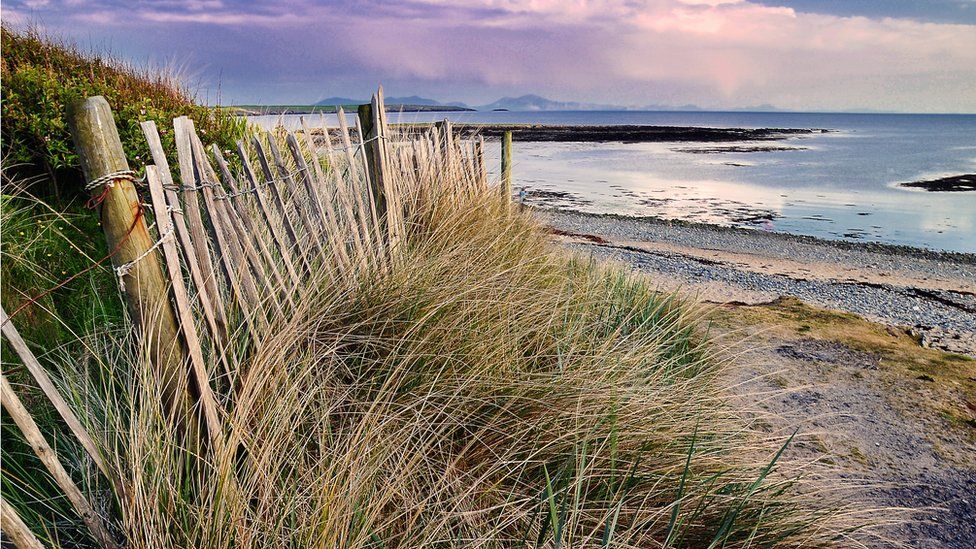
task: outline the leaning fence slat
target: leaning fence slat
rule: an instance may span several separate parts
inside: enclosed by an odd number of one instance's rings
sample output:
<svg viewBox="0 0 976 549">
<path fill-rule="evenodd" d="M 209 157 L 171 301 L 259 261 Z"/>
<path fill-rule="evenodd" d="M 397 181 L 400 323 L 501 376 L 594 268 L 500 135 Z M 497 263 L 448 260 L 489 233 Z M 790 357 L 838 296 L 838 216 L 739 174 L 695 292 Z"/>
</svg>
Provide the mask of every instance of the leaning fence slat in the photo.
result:
<svg viewBox="0 0 976 549">
<path fill-rule="evenodd" d="M 58 459 L 53 449 L 47 442 L 40 430 L 4 375 L 0 374 L 2 404 L 16 424 L 35 453 L 96 539 L 102 546 L 114 549 L 118 546 L 102 522 L 101 518 L 91 506 Z"/>
<path fill-rule="evenodd" d="M 266 333 L 267 321 L 260 309 L 260 298 L 251 279 L 241 251 L 228 238 L 220 206 L 216 204 L 210 182 L 206 180 L 209 174 L 205 166 L 206 158 L 201 158 L 203 152 L 194 136 L 196 134 L 191 120 L 183 128 L 187 133 L 186 138 L 190 141 L 192 160 L 199 178 L 197 184 L 201 187 L 218 251 L 217 255 L 224 269 L 225 274 L 238 305 L 247 322 L 250 334 L 255 341 L 259 341 L 261 333 Z"/>
<path fill-rule="evenodd" d="M 308 213 L 308 206 L 302 198 L 294 182 L 294 178 L 286 165 L 273 135 L 267 133 L 268 147 L 278 173 L 278 178 L 284 182 L 290 196 L 290 205 L 297 214 L 300 221 L 304 226 L 304 237 L 310 242 L 317 252 L 314 257 L 322 257 L 324 250 L 320 237 L 320 232 L 317 224 L 313 222 Z M 309 257 L 312 257 L 311 250 L 309 250 Z"/>
<path fill-rule="evenodd" d="M 188 226 L 196 261 L 202 277 L 202 284 L 214 306 L 214 311 L 225 333 L 229 333 L 223 300 L 217 284 L 215 268 L 200 208 L 189 135 L 187 128 L 188 118 L 179 117 L 174 120 L 174 135 L 176 143 L 180 176 L 184 186 L 183 201 L 183 209 L 187 216 Z M 177 203 L 174 207 L 180 207 Z"/>
<path fill-rule="evenodd" d="M 387 205 L 387 226 L 391 247 L 395 247 L 402 237 L 401 205 L 399 202 L 396 181 L 389 169 L 389 160 L 392 143 L 386 116 L 385 102 L 382 86 L 372 98 L 371 108 L 373 120 L 377 158 L 381 172 L 380 181 Z"/>
<path fill-rule="evenodd" d="M 226 193 L 207 155 L 204 146 L 195 130 L 191 135 L 193 151 L 201 177 L 211 184 L 204 187 L 204 194 L 207 199 L 208 208 L 212 210 L 211 217 L 215 216 L 223 230 L 235 261 L 241 270 L 240 274 L 244 281 L 246 290 L 251 287 L 248 293 L 258 296 L 262 293 L 256 289 L 267 287 L 263 266 L 251 242 L 252 238 L 241 238 L 238 230 L 239 224 L 235 223 L 231 216 L 232 207 L 227 198 Z M 248 260 L 252 263 L 253 271 L 248 269 Z M 273 304 L 278 306 L 276 299 Z"/>
<path fill-rule="evenodd" d="M 277 181 L 263 146 L 258 136 L 253 136 L 252 142 L 260 164 L 265 179 L 269 182 L 268 187 L 282 224 L 290 242 L 289 249 L 295 253 L 302 264 L 305 275 L 312 272 L 311 265 L 288 213 L 288 209 L 277 186 Z"/>
<path fill-rule="evenodd" d="M 216 312 L 213 301 L 207 290 L 205 275 L 196 259 L 196 254 L 191 236 L 187 226 L 184 212 L 180 207 L 180 198 L 174 189 L 175 185 L 172 177 L 168 161 L 159 136 L 155 122 L 147 121 L 141 124 L 154 163 L 158 168 L 158 172 L 164 191 L 164 195 L 172 212 L 172 217 L 180 245 L 184 252 L 184 257 L 189 268 L 191 279 L 197 291 L 196 295 L 201 307 L 215 345 L 219 348 L 224 346 L 228 339 L 224 317 Z M 218 353 L 228 373 L 232 370 L 225 353 Z"/>
<path fill-rule="evenodd" d="M 237 289 L 243 288 L 246 301 L 238 303 L 247 318 L 248 324 L 256 327 L 252 334 L 255 339 L 258 333 L 268 333 L 268 323 L 264 305 L 269 301 L 279 315 L 282 310 L 274 292 L 262 292 L 261 288 L 269 288 L 264 278 L 261 262 L 251 247 L 253 255 L 246 252 L 248 248 L 243 244 L 228 212 L 229 205 L 222 197 L 226 196 L 211 165 L 207 158 L 199 138 L 193 135 L 194 151 L 200 169 L 220 192 L 219 197 L 209 189 L 205 189 L 204 194 L 215 232 L 224 235 L 220 245 L 229 252 L 229 257 L 222 256 L 224 267 L 237 282 Z M 251 239 L 245 238 L 249 246 Z"/>
<path fill-rule="evenodd" d="M 302 180 L 319 219 L 321 223 L 315 227 L 310 227 L 309 231 L 316 230 L 320 227 L 335 236 L 331 239 L 328 234 L 324 235 L 328 242 L 331 243 L 330 247 L 336 259 L 342 267 L 348 266 L 349 262 L 348 254 L 345 245 L 344 231 L 339 228 L 331 201 L 328 213 L 321 202 L 312 182 L 312 177 L 309 171 L 307 163 L 304 158 L 297 140 L 293 134 L 289 133 L 286 140 L 297 168 L 298 177 Z"/>
<path fill-rule="evenodd" d="M 369 238 L 368 228 L 361 222 L 357 222 L 357 201 L 354 196 L 352 171 L 349 178 L 343 178 L 338 165 L 338 160 L 334 151 L 330 133 L 324 121 L 324 116 L 320 114 L 320 120 L 323 131 L 323 137 L 326 152 L 327 166 L 335 187 L 335 198 L 342 214 L 342 220 L 351 232 L 354 246 L 357 254 L 361 261 L 367 261 L 367 256 L 364 242 Z M 343 132 L 344 140 L 348 140 L 348 132 Z M 343 122 L 340 126 L 344 126 L 344 116 L 340 118 Z M 358 211 L 365 212 L 360 207 Z"/>
<path fill-rule="evenodd" d="M 302 153 L 301 147 L 295 134 L 290 131 L 286 136 L 286 142 L 296 167 L 296 173 L 298 177 L 303 184 L 308 195 L 311 207 L 320 221 L 319 226 L 324 229 L 326 226 L 326 211 L 323 205 L 319 191 L 313 181 L 317 181 L 321 183 L 323 179 L 319 170 L 310 173 L 309 166 Z M 317 166 L 317 160 L 313 158 L 313 165 Z M 315 155 L 314 150 L 309 149 L 312 154 Z"/>
<path fill-rule="evenodd" d="M 105 463 L 94 441 L 63 398 L 44 368 L 40 363 L 24 341 L 4 310 L 0 306 L 0 325 L 2 325 L 2 334 L 8 341 L 48 399 L 65 422 L 78 441 L 87 452 L 104 476 L 114 485 L 121 495 L 121 481 L 113 470 Z"/>
<path fill-rule="evenodd" d="M 288 295 L 286 285 L 272 256 L 267 248 L 264 234 L 248 228 L 253 226 L 249 217 L 242 218 L 238 209 L 238 197 L 232 196 L 225 191 L 217 175 L 212 175 L 215 185 L 219 192 L 217 197 L 224 216 L 224 223 L 232 239 L 242 248 L 251 266 L 255 283 L 261 288 L 267 288 L 274 291 L 266 292 L 278 312 L 282 312 L 279 295 L 283 294 L 287 300 Z M 224 173 L 227 168 L 217 146 L 211 145 L 224 179 L 233 181 L 233 177 L 228 177 L 229 173 Z M 269 270 L 274 280 L 275 287 L 268 280 L 268 274 Z M 237 190 L 232 190 L 232 194 L 236 194 Z M 232 189 L 237 189 L 236 183 Z"/>
<path fill-rule="evenodd" d="M 430 137 L 432 145 L 432 166 L 439 178 L 443 179 L 448 175 L 445 164 L 443 150 L 441 144 L 441 135 L 439 127 L 435 127 L 430 133 Z"/>
<path fill-rule="evenodd" d="M 261 257 L 274 278 L 278 291 L 290 306 L 294 307 L 288 285 L 274 257 L 269 248 L 266 234 L 259 231 L 250 214 L 245 208 L 239 187 L 224 158 L 219 148 L 215 143 L 211 148 L 221 173 L 231 190 L 231 194 L 227 199 L 229 203 L 228 211 L 232 218 L 232 222 L 239 228 L 241 241 L 247 246 L 251 247 L 251 239 L 256 245 Z M 292 269 L 289 273 L 294 275 L 292 284 L 298 284 L 298 278 Z"/>
<path fill-rule="evenodd" d="M 288 246 L 275 219 L 270 206 L 259 183 L 247 153 L 247 150 L 243 141 L 237 141 L 237 152 L 242 165 L 243 172 L 257 200 L 258 208 L 268 228 L 275 246 L 279 251 L 280 256 L 292 282 L 293 286 L 297 286 L 300 281 L 292 256 L 292 251 Z M 221 167 L 226 169 L 226 163 Z M 241 191 L 234 191 L 236 194 Z"/>
<path fill-rule="evenodd" d="M 488 183 L 487 165 L 485 159 L 485 149 L 483 136 L 479 135 L 477 140 L 475 152 L 479 179 L 479 184 L 482 189 L 487 189 Z"/>
<path fill-rule="evenodd" d="M 327 182 L 321 166 L 321 157 L 318 146 L 315 144 L 313 135 L 305 117 L 301 115 L 300 121 L 303 131 L 303 139 L 306 148 L 311 156 L 313 171 L 314 169 L 315 179 L 318 183 L 316 191 L 318 197 L 321 199 L 321 192 L 325 190 L 325 186 Z M 327 134 L 328 130 L 323 126 L 322 131 Z"/>
<path fill-rule="evenodd" d="M 43 546 L 36 536 L 30 530 L 13 507 L 6 502 L 7 501 L 0 496 L 0 526 L 4 535 L 12 541 L 17 549 L 43 549 Z"/>
<path fill-rule="evenodd" d="M 171 284 L 171 290 L 176 307 L 177 316 L 189 355 L 191 367 L 197 383 L 197 389 L 207 430 L 212 442 L 218 445 L 222 444 L 222 431 L 217 403 L 210 384 L 210 376 L 202 352 L 202 347 L 193 317 L 188 293 L 184 282 L 177 248 L 172 239 L 164 236 L 162 246 L 165 261 Z M 146 167 L 146 176 L 158 230 L 161 235 L 169 235 L 173 233 L 174 227 L 165 196 L 159 168 L 151 165 Z"/>
<path fill-rule="evenodd" d="M 441 129 L 443 133 L 443 148 L 444 168 L 447 175 L 456 183 L 460 183 L 459 171 L 462 169 L 455 154 L 456 146 L 452 124 L 450 120 L 445 118 L 441 124 Z"/>
</svg>

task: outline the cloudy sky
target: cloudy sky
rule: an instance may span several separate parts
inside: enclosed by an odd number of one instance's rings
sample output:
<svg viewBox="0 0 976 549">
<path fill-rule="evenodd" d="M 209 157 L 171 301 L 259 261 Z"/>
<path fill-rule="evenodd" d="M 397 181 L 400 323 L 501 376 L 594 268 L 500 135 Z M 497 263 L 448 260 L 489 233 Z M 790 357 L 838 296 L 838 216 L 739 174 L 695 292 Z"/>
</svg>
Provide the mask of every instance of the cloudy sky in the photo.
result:
<svg viewBox="0 0 976 549">
<path fill-rule="evenodd" d="M 634 106 L 695 104 L 710 109 L 768 104 L 796 110 L 868 109 L 919 112 L 976 112 L 976 0 L 527 0 L 293 1 L 197 0 L 4 0 L 1 13 L 5 24 L 22 25 L 31 22 L 86 47 L 106 48 L 134 62 L 180 67 L 199 89 L 200 99 L 225 103 L 309 103 L 332 95 L 364 97 L 381 82 L 389 95 L 418 95 L 483 105 L 500 97 L 534 93 L 558 100 Z"/>
</svg>

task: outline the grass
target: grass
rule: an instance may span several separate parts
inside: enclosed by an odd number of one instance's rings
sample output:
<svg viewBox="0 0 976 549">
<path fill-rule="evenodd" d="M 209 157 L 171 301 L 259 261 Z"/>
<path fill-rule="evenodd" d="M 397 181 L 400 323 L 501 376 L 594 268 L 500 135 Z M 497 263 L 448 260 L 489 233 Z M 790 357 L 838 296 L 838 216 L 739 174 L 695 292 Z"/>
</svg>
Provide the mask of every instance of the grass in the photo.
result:
<svg viewBox="0 0 976 549">
<path fill-rule="evenodd" d="M 192 115 L 213 142 L 230 144 L 244 133 L 244 124 L 230 115 L 194 103 L 192 95 L 173 71 L 134 67 L 102 52 L 87 51 L 32 29 L 18 30 L 5 26 L 2 30 L 2 142 L 3 152 L 0 236 L 0 272 L 3 308 L 9 313 L 17 312 L 15 323 L 26 340 L 38 343 L 41 362 L 52 368 L 67 357 L 75 361 L 89 352 L 79 339 L 91 333 L 130 329 L 124 319 L 116 281 L 110 264 L 84 272 L 107 252 L 96 213 L 83 206 L 87 196 L 80 196 L 82 177 L 68 131 L 65 108 L 73 99 L 102 94 L 111 102 L 130 165 L 139 171 L 147 158 L 145 141 L 138 129 L 139 120 L 154 119 L 167 127 L 174 116 Z M 83 538 L 70 509 L 46 475 L 37 473 L 41 467 L 4 411 L 3 420 L 3 497 L 21 510 L 35 531 L 46 531 L 56 547 Z M 70 438 L 48 404 L 28 381 L 22 367 L 4 341 L 1 348 L 5 374 L 16 386 L 47 438 L 59 441 L 58 448 L 70 453 Z M 29 300 L 69 277 L 85 273 L 34 302 Z M 78 462 L 72 472 L 84 476 L 84 462 Z M 172 148 L 172 135 L 164 133 L 163 140 Z"/>
<path fill-rule="evenodd" d="M 138 168 L 149 158 L 148 148 L 138 127 L 141 120 L 153 120 L 165 128 L 174 117 L 185 115 L 195 119 L 198 127 L 209 140 L 227 148 L 244 135 L 245 123 L 230 113 L 198 104 L 177 70 L 170 68 L 140 67 L 131 65 L 108 53 L 94 50 L 84 50 L 76 45 L 45 34 L 33 27 L 22 30 L 2 26 L 2 79 L 3 157 L 9 173 L 14 170 L 22 181 L 29 178 L 39 184 L 30 189 L 33 194 L 46 200 L 67 200 L 79 193 L 83 180 L 71 139 L 66 112 L 69 104 L 75 100 L 97 95 L 104 95 L 113 108 L 121 139 L 131 165 Z M 174 150 L 172 134 L 161 135 L 166 150 Z"/>
<path fill-rule="evenodd" d="M 88 423 L 129 488 L 125 496 L 94 491 L 129 546 L 293 546 L 728 546 L 767 545 L 812 547 L 851 544 L 849 520 L 836 509 L 807 499 L 795 487 L 793 473 L 776 471 L 784 440 L 773 442 L 751 435 L 713 383 L 720 364 L 713 360 L 693 305 L 655 291 L 648 281 L 596 264 L 564 257 L 529 216 L 505 213 L 492 193 L 459 200 L 446 194 L 405 219 L 410 234 L 393 259 L 398 268 L 385 275 L 366 269 L 344 280 L 325 269 L 302 283 L 302 304 L 292 315 L 276 317 L 267 335 L 241 365 L 236 390 L 220 395 L 247 456 L 228 450 L 200 463 L 159 413 L 159 382 L 145 356 L 125 337 L 100 332 L 88 340 L 88 362 L 65 362 L 59 367 Z"/>
</svg>

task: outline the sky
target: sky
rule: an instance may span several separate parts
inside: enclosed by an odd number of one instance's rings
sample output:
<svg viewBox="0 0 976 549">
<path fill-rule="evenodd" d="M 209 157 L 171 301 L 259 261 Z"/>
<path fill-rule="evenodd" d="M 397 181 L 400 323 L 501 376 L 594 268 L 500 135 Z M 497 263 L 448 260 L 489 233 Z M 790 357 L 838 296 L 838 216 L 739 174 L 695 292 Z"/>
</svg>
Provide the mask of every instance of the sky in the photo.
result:
<svg viewBox="0 0 976 549">
<path fill-rule="evenodd" d="M 419 95 L 445 101 L 487 104 L 501 97 L 533 93 L 557 100 L 640 107 L 693 105 L 714 110 L 769 104 L 784 109 L 808 111 L 869 110 L 913 112 L 976 112 L 976 0 L 526 0 L 417 0 L 384 3 L 376 0 L 292 1 L 198 0 L 4 0 L 0 13 L 5 25 L 33 25 L 87 47 L 110 51 L 134 63 L 170 67 L 185 76 L 203 102 L 229 104 L 307 104 L 329 96 L 363 98 L 381 83 L 389 96 Z"/>
</svg>

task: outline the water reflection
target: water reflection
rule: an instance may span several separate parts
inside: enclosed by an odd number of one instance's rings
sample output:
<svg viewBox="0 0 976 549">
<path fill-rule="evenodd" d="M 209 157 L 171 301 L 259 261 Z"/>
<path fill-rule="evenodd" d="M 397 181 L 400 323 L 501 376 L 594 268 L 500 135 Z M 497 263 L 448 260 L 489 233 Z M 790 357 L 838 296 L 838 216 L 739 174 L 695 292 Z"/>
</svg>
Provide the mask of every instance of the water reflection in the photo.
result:
<svg viewBox="0 0 976 549">
<path fill-rule="evenodd" d="M 527 203 L 588 212 L 659 217 L 809 235 L 826 238 L 881 242 L 975 253 L 976 195 L 910 191 L 882 184 L 871 187 L 808 186 L 813 171 L 836 170 L 829 162 L 813 160 L 793 162 L 781 155 L 806 153 L 817 154 L 821 147 L 809 147 L 804 151 L 779 151 L 696 155 L 674 150 L 669 144 L 601 144 L 519 143 L 514 166 L 516 185 L 527 187 Z"/>
<path fill-rule="evenodd" d="M 460 113 L 391 113 L 391 122 L 428 122 L 448 117 L 460 123 L 607 124 L 646 124 L 713 127 L 829 128 L 832 133 L 807 135 L 779 141 L 710 144 L 694 143 L 515 143 L 514 184 L 528 188 L 527 202 L 592 212 L 655 216 L 780 231 L 829 238 L 881 242 L 976 253 L 976 192 L 942 193 L 896 188 L 897 183 L 976 172 L 976 115 L 875 115 L 853 114 L 667 112 L 464 112 Z M 266 127 L 281 122 L 292 128 L 300 127 L 299 116 L 250 117 Z M 338 121 L 335 115 L 312 115 L 309 122 L 335 127 Z M 489 147 L 489 166 L 498 166 L 498 145 Z"/>
</svg>

